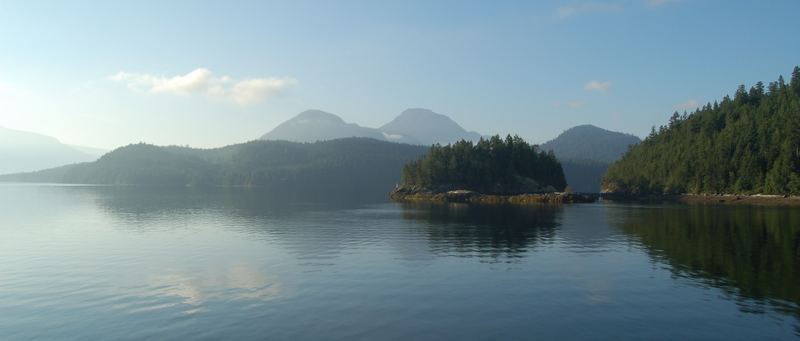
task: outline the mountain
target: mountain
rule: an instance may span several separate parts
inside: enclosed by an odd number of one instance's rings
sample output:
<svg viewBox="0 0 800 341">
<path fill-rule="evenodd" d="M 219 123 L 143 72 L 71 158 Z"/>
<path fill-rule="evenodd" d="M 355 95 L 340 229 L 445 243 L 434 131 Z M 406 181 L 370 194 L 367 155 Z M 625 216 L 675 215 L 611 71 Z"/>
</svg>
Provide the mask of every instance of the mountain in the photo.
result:
<svg viewBox="0 0 800 341">
<path fill-rule="evenodd" d="M 480 134 L 473 132 L 468 132 L 447 116 L 435 113 L 426 109 L 407 109 L 392 121 L 378 129 L 365 127 L 352 123 L 347 123 L 339 117 L 333 114 L 317 110 L 311 110 L 305 111 L 278 126 L 260 138 L 264 140 L 282 140 L 296 142 L 312 142 L 329 140 L 348 137 L 366 137 L 385 141 L 421 145 L 431 145 L 437 143 L 445 144 L 464 139 L 475 141 L 480 139 Z"/>
<path fill-rule="evenodd" d="M 397 117 L 378 129 L 389 135 L 410 137 L 425 145 L 431 145 L 437 143 L 445 144 L 455 142 L 463 139 L 477 142 L 481 137 L 479 133 L 467 131 L 449 117 L 432 111 L 427 109 L 414 108 L 405 110 Z"/>
<path fill-rule="evenodd" d="M 39 134 L 9 129 L 0 127 L 0 174 L 31 171 L 54 167 L 68 164 L 95 160 L 97 157 L 68 145 L 63 144 L 55 138 Z"/>
<path fill-rule="evenodd" d="M 338 116 L 330 113 L 318 110 L 307 110 L 278 126 L 271 131 L 261 137 L 262 140 L 282 140 L 296 142 L 311 142 L 331 140 L 339 138 L 356 137 L 366 137 L 381 140 L 385 140 L 384 136 L 378 129 L 363 127 L 353 123 L 347 123 Z"/>
<path fill-rule="evenodd" d="M 385 198 L 387 193 L 400 181 L 401 169 L 406 162 L 419 158 L 428 151 L 427 147 L 393 143 L 366 138 L 344 138 L 335 140 L 312 143 L 300 143 L 284 141 L 254 141 L 213 149 L 197 149 L 185 147 L 161 147 L 145 144 L 135 144 L 119 148 L 101 157 L 98 161 L 66 166 L 37 172 L 0 176 L 0 181 L 74 183 L 161 186 L 236 187 L 252 187 L 297 194 L 322 195 L 349 194 Z"/>
<path fill-rule="evenodd" d="M 602 182 L 605 191 L 635 194 L 644 193 L 675 193 L 800 194 L 800 67 L 795 67 L 789 84 L 785 83 L 782 77 L 766 86 L 761 81 L 748 90 L 741 84 L 732 98 L 725 96 L 720 103 L 707 104 L 690 115 L 674 113 L 667 124 L 652 132 L 643 142 L 633 148 L 621 159 L 610 167 Z"/>
<path fill-rule="evenodd" d="M 605 163 L 611 163 L 619 159 L 630 147 L 642 141 L 634 135 L 611 131 L 591 125 L 579 125 L 566 130 L 554 139 L 539 146 L 546 151 L 552 150 L 559 159 L 564 160 L 581 160 Z"/>
<path fill-rule="evenodd" d="M 561 161 L 567 181 L 572 190 L 578 192 L 599 192 L 601 179 L 610 164 L 618 159 L 632 146 L 640 142 L 639 138 L 633 135 L 611 131 L 591 125 L 580 125 L 567 130 L 554 139 L 541 145 L 541 149 L 547 151 L 553 151 L 557 158 Z"/>
</svg>

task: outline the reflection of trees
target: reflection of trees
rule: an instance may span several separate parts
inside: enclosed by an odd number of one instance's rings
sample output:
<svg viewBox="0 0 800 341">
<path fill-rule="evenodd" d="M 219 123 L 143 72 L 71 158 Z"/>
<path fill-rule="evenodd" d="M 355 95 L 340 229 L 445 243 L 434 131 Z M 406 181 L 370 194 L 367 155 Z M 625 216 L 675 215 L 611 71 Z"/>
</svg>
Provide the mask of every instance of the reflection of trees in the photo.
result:
<svg viewBox="0 0 800 341">
<path fill-rule="evenodd" d="M 124 187 L 104 187 L 86 187 L 80 189 L 91 194 L 105 211 L 118 215 L 133 215 L 146 220 L 149 217 L 157 217 L 164 214 L 188 213 L 212 210 L 222 210 L 228 213 L 243 216 L 259 216 L 274 217 L 287 216 L 310 210 L 330 210 L 352 208 L 375 201 L 359 197 L 346 196 L 333 199 L 320 195 L 306 195 L 290 191 L 267 191 L 259 189 L 229 188 L 192 188 Z"/>
<path fill-rule="evenodd" d="M 696 206 L 646 209 L 633 211 L 620 223 L 619 228 L 639 240 L 653 256 L 669 263 L 676 275 L 702 279 L 712 285 L 734 293 L 741 298 L 776 304 L 779 310 L 789 310 L 798 315 L 797 304 L 800 304 L 800 210 L 784 208 Z"/>
<path fill-rule="evenodd" d="M 352 238 L 364 238 L 354 232 L 352 227 L 359 217 L 353 214 L 353 210 L 368 204 L 371 200 L 358 197 L 343 196 L 332 199 L 321 196 L 307 196 L 293 192 L 279 192 L 240 188 L 166 188 L 144 187 L 89 187 L 80 190 L 86 191 L 109 217 L 120 222 L 113 226 L 131 231 L 144 232 L 184 229 L 208 226 L 230 230 L 254 239 L 275 241 L 309 263 L 327 262 L 347 249 L 348 243 L 355 243 Z"/>
<path fill-rule="evenodd" d="M 415 253 L 489 257 L 494 259 L 520 257 L 537 243 L 553 240 L 562 208 L 543 206 L 482 206 L 422 204 L 409 204 L 402 206 L 402 217 L 409 225 L 383 224 L 398 219 L 394 206 L 389 210 L 359 210 L 367 205 L 361 198 L 340 197 L 335 199 L 298 197 L 294 194 L 242 189 L 221 189 L 121 187 L 98 187 L 84 189 L 111 218 L 121 220 L 116 226 L 141 232 L 216 224 L 256 239 L 266 239 L 279 243 L 300 258 L 311 262 L 327 262 L 349 248 L 355 248 L 375 242 L 387 242 L 400 249 L 416 250 Z"/>
<path fill-rule="evenodd" d="M 453 204 L 403 203 L 403 218 L 410 221 L 425 223 L 420 232 L 426 234 L 432 252 L 442 254 L 452 254 L 460 256 L 485 256 L 493 258 L 505 257 L 510 258 L 521 257 L 532 247 L 538 243 L 545 242 L 553 239 L 558 226 L 557 219 L 563 208 L 551 206 L 502 206 Z"/>
</svg>

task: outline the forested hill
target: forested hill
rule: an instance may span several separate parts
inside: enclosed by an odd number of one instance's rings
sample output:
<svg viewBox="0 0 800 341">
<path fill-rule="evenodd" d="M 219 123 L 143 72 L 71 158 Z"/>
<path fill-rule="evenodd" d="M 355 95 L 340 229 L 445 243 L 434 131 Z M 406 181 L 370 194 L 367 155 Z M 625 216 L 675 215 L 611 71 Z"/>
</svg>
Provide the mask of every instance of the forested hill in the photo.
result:
<svg viewBox="0 0 800 341">
<path fill-rule="evenodd" d="M 418 158 L 428 151 L 428 147 L 416 146 L 379 141 L 367 138 L 346 138 L 314 143 L 299 143 L 283 141 L 255 141 L 213 149 L 197 149 L 181 147 L 161 147 L 145 144 L 136 144 L 123 147 L 107 154 L 94 162 L 66 166 L 37 172 L 0 176 L 0 181 L 10 181 L 167 186 L 242 186 L 281 190 L 289 189 L 298 193 L 321 193 L 330 192 L 385 196 L 400 180 L 400 171 L 405 163 Z"/>
<path fill-rule="evenodd" d="M 561 160 L 589 161 L 609 164 L 618 160 L 628 149 L 632 145 L 639 143 L 640 139 L 634 135 L 611 131 L 591 125 L 579 125 L 571 128 L 565 131 L 556 138 L 541 145 L 541 149 L 545 151 L 553 150 L 556 156 Z"/>
<path fill-rule="evenodd" d="M 633 135 L 611 131 L 591 125 L 580 125 L 566 130 L 556 138 L 541 145 L 541 149 L 545 151 L 552 150 L 561 163 L 568 183 L 572 190 L 578 192 L 599 192 L 601 188 L 601 180 L 610 164 L 619 159 L 631 146 L 640 142 L 639 138 Z"/>
<path fill-rule="evenodd" d="M 786 83 L 782 77 L 766 86 L 761 81 L 748 90 L 741 85 L 732 98 L 726 96 L 722 101 L 708 104 L 690 115 L 674 113 L 667 125 L 655 130 L 641 143 L 633 148 L 619 161 L 610 167 L 602 182 L 604 190 L 614 192 L 637 193 L 727 193 L 800 194 L 800 68 L 795 67 L 790 82 Z"/>
<path fill-rule="evenodd" d="M 420 187 L 436 192 L 465 189 L 488 194 L 514 194 L 563 191 L 566 185 L 562 167 L 552 152 L 548 153 L 541 151 L 537 146 L 529 144 L 517 136 L 509 136 L 503 139 L 496 135 L 488 139 L 482 139 L 475 143 L 464 140 L 444 146 L 434 145 L 428 154 L 416 161 L 408 163 L 403 169 L 403 186 Z"/>
</svg>

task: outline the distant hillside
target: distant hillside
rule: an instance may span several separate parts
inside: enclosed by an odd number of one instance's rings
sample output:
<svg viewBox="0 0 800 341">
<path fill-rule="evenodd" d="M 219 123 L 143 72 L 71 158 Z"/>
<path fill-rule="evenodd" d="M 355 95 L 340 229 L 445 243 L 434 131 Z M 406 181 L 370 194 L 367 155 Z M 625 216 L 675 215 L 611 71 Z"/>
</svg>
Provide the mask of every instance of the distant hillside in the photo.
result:
<svg viewBox="0 0 800 341">
<path fill-rule="evenodd" d="M 673 114 L 667 125 L 655 130 L 640 144 L 631 149 L 623 158 L 609 168 L 603 182 L 603 188 L 609 191 L 632 193 L 735 193 L 800 194 L 800 67 L 795 67 L 789 84 L 785 83 L 782 77 L 766 86 L 760 81 L 748 91 L 742 84 L 732 98 L 725 96 L 720 103 L 707 104 L 690 115 Z"/>
<path fill-rule="evenodd" d="M 630 147 L 642 141 L 634 135 L 611 131 L 591 125 L 580 125 L 567 130 L 554 139 L 539 146 L 546 151 L 552 150 L 560 160 L 582 160 L 599 162 L 604 163 L 611 163 L 619 159 Z"/>
<path fill-rule="evenodd" d="M 74 147 L 63 144 L 56 139 L 48 136 L 34 133 L 14 130 L 0 127 L 0 174 L 31 171 L 39 170 L 68 164 L 96 160 L 97 156 L 81 151 Z"/>
<path fill-rule="evenodd" d="M 602 178 L 610 164 L 595 161 L 577 160 L 560 160 L 564 173 L 565 177 L 570 188 L 573 192 L 586 193 L 599 193 L 601 190 L 601 184 Z"/>
<path fill-rule="evenodd" d="M 242 186 L 278 190 L 290 189 L 296 193 L 328 195 L 338 193 L 359 194 L 384 197 L 400 180 L 402 166 L 408 161 L 416 159 L 428 151 L 426 147 L 392 143 L 365 138 L 347 138 L 315 143 L 299 143 L 283 141 L 255 141 L 213 149 L 197 149 L 181 147 L 160 147 L 144 144 L 129 145 L 110 152 L 94 162 L 72 165 L 38 172 L 0 176 L 0 181 L 15 181 L 128 185 L 167 186 Z"/>
<path fill-rule="evenodd" d="M 602 177 L 611 163 L 617 160 L 632 146 L 640 142 L 639 138 L 633 135 L 606 130 L 592 125 L 580 125 L 567 130 L 554 139 L 539 146 L 543 150 L 548 151 L 552 150 L 562 164 L 567 181 L 571 189 L 578 192 L 599 192 Z"/>
<path fill-rule="evenodd" d="M 415 108 L 406 110 L 393 120 L 378 129 L 390 135 L 406 136 L 426 145 L 431 145 L 437 143 L 445 144 L 455 142 L 461 140 L 466 140 L 476 142 L 482 137 L 479 133 L 467 131 L 449 117 L 426 109 Z"/>
</svg>

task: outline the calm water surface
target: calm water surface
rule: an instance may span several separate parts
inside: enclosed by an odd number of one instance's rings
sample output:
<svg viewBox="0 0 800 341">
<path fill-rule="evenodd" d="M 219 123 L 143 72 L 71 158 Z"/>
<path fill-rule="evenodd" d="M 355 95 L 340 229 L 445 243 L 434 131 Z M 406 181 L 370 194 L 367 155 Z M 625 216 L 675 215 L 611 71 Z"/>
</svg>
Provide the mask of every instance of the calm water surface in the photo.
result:
<svg viewBox="0 0 800 341">
<path fill-rule="evenodd" d="M 0 190 L 0 340 L 33 339 L 338 339 L 794 339 L 800 330 L 800 210 L 786 208 L 690 206 L 647 206 L 599 204 L 552 207 L 493 207 L 360 203 L 342 199 L 316 202 L 244 191 L 149 190 L 130 188 L 1 185 Z"/>
</svg>

